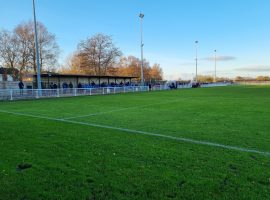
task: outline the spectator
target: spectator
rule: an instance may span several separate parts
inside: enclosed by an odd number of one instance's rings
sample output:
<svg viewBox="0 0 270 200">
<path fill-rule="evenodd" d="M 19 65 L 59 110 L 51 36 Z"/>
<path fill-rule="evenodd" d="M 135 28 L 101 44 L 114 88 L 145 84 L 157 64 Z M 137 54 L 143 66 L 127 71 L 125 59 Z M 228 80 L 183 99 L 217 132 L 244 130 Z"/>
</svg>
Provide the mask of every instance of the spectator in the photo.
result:
<svg viewBox="0 0 270 200">
<path fill-rule="evenodd" d="M 62 86 L 63 90 L 63 93 L 66 94 L 67 92 L 67 88 L 68 86 L 66 82 L 63 82 Z"/>
<path fill-rule="evenodd" d="M 54 85 L 51 81 L 50 85 L 50 89 L 54 89 Z"/>
<path fill-rule="evenodd" d="M 73 87 L 73 85 L 71 81 L 69 84 L 69 88 L 72 89 Z"/>
<path fill-rule="evenodd" d="M 106 87 L 106 83 L 104 82 L 102 82 L 101 87 Z"/>
<path fill-rule="evenodd" d="M 82 88 L 82 84 L 80 82 L 78 85 L 78 88 Z"/>
<path fill-rule="evenodd" d="M 149 83 L 149 91 L 151 91 L 152 87 L 151 83 Z"/>
<path fill-rule="evenodd" d="M 23 95 L 24 84 L 23 83 L 21 79 L 18 85 L 20 90 L 20 95 Z"/>
</svg>

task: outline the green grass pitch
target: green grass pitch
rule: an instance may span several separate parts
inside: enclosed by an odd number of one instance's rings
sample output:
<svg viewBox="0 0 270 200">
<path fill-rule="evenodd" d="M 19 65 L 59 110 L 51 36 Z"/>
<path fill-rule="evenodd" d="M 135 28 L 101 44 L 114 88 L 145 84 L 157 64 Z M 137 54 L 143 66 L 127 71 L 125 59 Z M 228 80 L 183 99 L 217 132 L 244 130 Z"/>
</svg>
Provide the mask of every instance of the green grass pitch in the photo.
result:
<svg viewBox="0 0 270 200">
<path fill-rule="evenodd" d="M 154 92 L 136 93 L 113 95 L 50 99 L 27 101 L 0 102 L 0 200 L 17 199 L 119 199 L 242 199 L 270 199 L 270 87 L 259 87 L 251 86 L 247 87 L 236 86 L 232 87 L 223 87 Z"/>
</svg>

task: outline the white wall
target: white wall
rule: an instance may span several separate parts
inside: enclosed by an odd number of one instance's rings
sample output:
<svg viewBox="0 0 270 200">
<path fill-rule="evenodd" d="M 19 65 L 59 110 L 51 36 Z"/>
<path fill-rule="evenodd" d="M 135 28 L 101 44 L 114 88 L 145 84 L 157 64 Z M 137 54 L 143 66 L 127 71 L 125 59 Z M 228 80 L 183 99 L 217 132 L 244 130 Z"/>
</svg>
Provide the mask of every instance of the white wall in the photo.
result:
<svg viewBox="0 0 270 200">
<path fill-rule="evenodd" d="M 7 75 L 7 81 L 13 81 L 13 77 L 11 75 Z"/>
<path fill-rule="evenodd" d="M 14 81 L 16 82 L 10 81 L 1 81 L 0 84 L 0 89 L 19 89 L 18 84 L 20 82 Z"/>
</svg>

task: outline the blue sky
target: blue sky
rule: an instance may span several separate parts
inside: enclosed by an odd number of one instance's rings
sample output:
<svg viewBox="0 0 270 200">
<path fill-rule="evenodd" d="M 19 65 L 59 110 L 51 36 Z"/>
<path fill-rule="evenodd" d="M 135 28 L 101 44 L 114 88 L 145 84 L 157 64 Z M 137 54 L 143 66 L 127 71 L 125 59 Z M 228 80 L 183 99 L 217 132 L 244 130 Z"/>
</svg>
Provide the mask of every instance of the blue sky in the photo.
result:
<svg viewBox="0 0 270 200">
<path fill-rule="evenodd" d="M 218 52 L 218 60 L 217 67 L 218 76 L 234 76 L 238 75 L 247 76 L 270 75 L 270 0 L 264 0 L 139 0 L 36 0 L 37 18 L 46 25 L 50 32 L 56 34 L 58 42 L 62 50 L 60 62 L 64 62 L 65 58 L 75 50 L 79 41 L 97 33 L 104 33 L 112 36 L 116 44 L 126 56 L 130 54 L 140 57 L 140 25 L 138 16 L 141 11 L 145 14 L 144 27 L 145 58 L 152 64 L 159 63 L 163 69 L 166 79 L 189 78 L 195 75 L 195 40 L 199 41 L 198 51 L 199 63 L 198 70 L 200 74 L 212 75 L 214 70 L 214 63 L 211 58 L 216 48 Z M 12 30 L 20 22 L 32 20 L 32 0 L 0 0 L 0 29 Z"/>
</svg>

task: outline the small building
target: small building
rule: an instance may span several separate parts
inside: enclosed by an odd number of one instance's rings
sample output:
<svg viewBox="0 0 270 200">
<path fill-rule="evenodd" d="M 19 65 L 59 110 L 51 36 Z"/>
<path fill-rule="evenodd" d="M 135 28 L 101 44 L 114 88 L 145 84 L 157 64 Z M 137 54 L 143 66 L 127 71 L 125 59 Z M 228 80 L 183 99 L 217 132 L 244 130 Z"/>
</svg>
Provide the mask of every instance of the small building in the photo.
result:
<svg viewBox="0 0 270 200">
<path fill-rule="evenodd" d="M 19 72 L 17 69 L 13 69 L 9 68 L 0 67 L 0 81 L 17 81 Z"/>
<path fill-rule="evenodd" d="M 19 71 L 17 69 L 13 69 L 9 68 L 0 67 L 0 89 L 14 89 L 18 87 L 18 77 Z"/>
<path fill-rule="evenodd" d="M 126 76 L 102 76 L 90 75 L 70 74 L 48 73 L 42 73 L 41 76 L 42 88 L 46 89 L 50 88 L 51 83 L 52 84 L 56 84 L 58 88 L 62 88 L 64 84 L 68 84 L 68 86 L 71 82 L 74 88 L 81 87 L 87 88 L 90 87 L 94 87 L 121 86 L 135 84 L 135 80 L 139 78 L 138 77 Z M 36 89 L 37 85 L 37 75 L 33 75 L 33 80 L 32 78 L 33 85 Z M 29 82 L 29 77 L 28 80 Z"/>
</svg>

